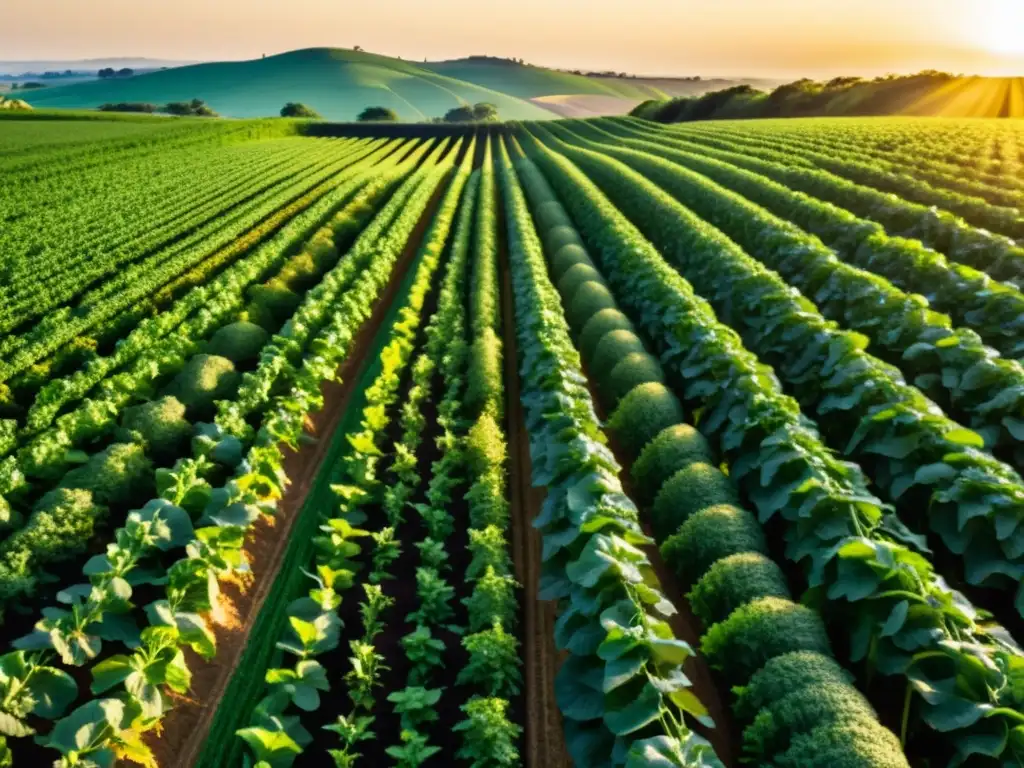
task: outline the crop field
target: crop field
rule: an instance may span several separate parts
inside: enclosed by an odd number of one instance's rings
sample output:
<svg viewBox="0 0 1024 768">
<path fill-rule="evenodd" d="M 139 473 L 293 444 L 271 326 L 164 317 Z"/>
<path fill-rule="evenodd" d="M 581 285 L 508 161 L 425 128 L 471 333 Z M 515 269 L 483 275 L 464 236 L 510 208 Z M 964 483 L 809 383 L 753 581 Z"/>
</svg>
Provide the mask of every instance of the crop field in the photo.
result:
<svg viewBox="0 0 1024 768">
<path fill-rule="evenodd" d="M 1024 126 L 1013 121 L 891 118 L 708 121 L 667 126 L 627 117 L 379 131 L 332 125 L 313 136 L 292 120 L 52 119 L 0 123 L 0 767 L 189 767 L 730 768 L 744 764 L 785 768 L 1015 768 L 1024 762 L 1024 405 Z"/>
</svg>

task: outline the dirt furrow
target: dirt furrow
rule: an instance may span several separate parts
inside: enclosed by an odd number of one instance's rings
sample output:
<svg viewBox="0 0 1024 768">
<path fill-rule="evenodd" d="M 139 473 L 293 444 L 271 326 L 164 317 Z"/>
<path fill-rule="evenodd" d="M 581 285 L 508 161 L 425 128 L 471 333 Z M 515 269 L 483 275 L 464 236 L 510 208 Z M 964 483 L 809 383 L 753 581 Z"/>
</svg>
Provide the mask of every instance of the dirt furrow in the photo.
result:
<svg viewBox="0 0 1024 768">
<path fill-rule="evenodd" d="M 545 489 L 532 487 L 529 443 L 520 397 L 512 287 L 503 226 L 499 238 L 506 390 L 506 402 L 513 554 L 516 578 L 522 586 L 523 647 L 526 712 L 522 755 L 525 768 L 564 768 L 572 765 L 565 747 L 561 718 L 555 698 L 554 681 L 560 660 L 554 644 L 555 605 L 538 599 L 541 558 L 540 536 L 531 523 L 539 513 L 546 494 Z"/>
</svg>

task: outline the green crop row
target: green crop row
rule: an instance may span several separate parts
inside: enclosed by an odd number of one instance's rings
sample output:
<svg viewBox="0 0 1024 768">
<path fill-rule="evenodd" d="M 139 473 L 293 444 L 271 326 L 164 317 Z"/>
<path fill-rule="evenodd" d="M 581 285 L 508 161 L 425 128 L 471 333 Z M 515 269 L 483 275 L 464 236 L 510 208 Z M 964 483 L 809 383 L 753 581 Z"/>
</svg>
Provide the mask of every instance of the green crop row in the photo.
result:
<svg viewBox="0 0 1024 768">
<path fill-rule="evenodd" d="M 654 346 L 668 375 L 679 381 L 684 402 L 700 414 L 696 426 L 730 466 L 730 476 L 757 509 L 762 523 L 780 519 L 785 532 L 787 560 L 801 566 L 811 588 L 802 600 L 819 608 L 831 629 L 845 639 L 845 657 L 869 674 L 899 675 L 914 695 L 907 703 L 908 723 L 945 735 L 949 753 L 965 760 L 972 755 L 992 755 L 1007 759 L 1024 748 L 1024 731 L 1019 724 L 1024 705 L 1015 689 L 1022 660 L 1014 644 L 1005 642 L 1005 632 L 982 625 L 973 606 L 946 585 L 919 549 L 921 540 L 870 493 L 867 479 L 856 466 L 838 460 L 824 445 L 815 427 L 784 392 L 773 372 L 743 347 L 739 335 L 719 322 L 711 308 L 578 167 L 526 134 L 521 134 L 532 158 L 538 163 L 576 223 L 615 295 Z M 736 296 L 742 296 L 742 284 L 735 284 Z"/>
<path fill-rule="evenodd" d="M 737 719 L 744 727 L 744 757 L 759 764 L 800 765 L 807 754 L 843 750 L 848 761 L 855 754 L 863 765 L 907 766 L 897 739 L 879 724 L 876 714 L 834 662 L 823 622 L 812 610 L 793 604 L 784 574 L 770 559 L 760 524 L 740 503 L 733 483 L 715 467 L 710 447 L 694 429 L 684 423 L 682 405 L 666 385 L 662 366 L 648 352 L 588 255 L 569 218 L 534 163 L 525 158 L 515 165 L 528 196 L 573 330 L 602 400 L 613 410 L 607 425 L 631 464 L 637 496 L 648 501 L 648 516 L 666 564 L 677 574 L 681 588 L 694 588 L 690 596 L 694 613 L 707 627 L 700 650 L 728 683 L 757 691 L 784 666 L 792 684 L 783 695 L 762 694 L 755 702 L 744 692 L 736 700 Z M 827 671 L 831 679 L 820 685 L 814 678 L 819 669 Z M 569 273 L 584 274 L 589 276 L 582 282 Z M 794 700 L 800 702 L 797 713 L 790 713 Z"/>
<path fill-rule="evenodd" d="M 72 765 L 85 756 L 102 766 L 110 764 L 117 753 L 149 754 L 141 739 L 142 732 L 157 725 L 171 703 L 162 686 L 184 693 L 190 677 L 181 652 L 186 645 L 207 658 L 215 653 L 214 637 L 203 614 L 218 603 L 218 578 L 246 567 L 241 548 L 246 529 L 262 514 L 272 511 L 287 482 L 282 470 L 282 444 L 296 446 L 303 432 L 306 414 L 322 406 L 321 381 L 333 378 L 360 325 L 367 319 L 405 243 L 397 240 L 404 230 L 407 239 L 448 168 L 428 163 L 406 183 L 413 194 L 401 196 L 399 211 L 384 209 L 396 239 L 382 242 L 364 233 L 351 251 L 364 250 L 369 239 L 374 248 L 359 277 L 338 301 L 316 303 L 316 311 L 306 316 L 321 330 L 309 342 L 309 352 L 289 366 L 290 387 L 261 393 L 267 408 L 258 433 L 238 438 L 216 430 L 194 442 L 195 457 L 180 462 L 157 479 L 161 497 L 129 517 L 128 525 L 118 531 L 106 555 L 94 557 L 83 569 L 90 583 L 71 587 L 60 594 L 68 608 L 46 609 L 34 632 L 14 644 L 18 650 L 4 655 L 4 712 L 20 724 L 14 737 L 33 733 L 22 719 L 30 713 L 56 720 L 52 730 L 38 742 L 63 754 L 57 764 Z M 147 627 L 140 632 L 134 620 L 139 613 L 130 601 L 134 585 L 154 583 L 163 585 L 166 597 L 150 603 L 144 610 Z M 92 665 L 94 697 L 62 718 L 63 711 L 78 698 L 77 683 L 62 667 Z M 185 546 L 185 555 L 162 574 L 142 566 L 156 554 Z M 235 475 L 221 488 L 212 488 L 204 477 L 216 462 L 235 467 Z M 94 662 L 106 643 L 125 643 L 131 652 Z M 242 456 L 246 442 L 253 446 Z"/>
<path fill-rule="evenodd" d="M 541 598 L 559 600 L 560 614 L 555 626 L 556 646 L 568 653 L 557 674 L 555 691 L 570 756 L 578 765 L 639 767 L 644 765 L 721 766 L 709 744 L 690 730 L 684 719 L 689 715 L 710 724 L 706 708 L 694 694 L 681 668 L 694 649 L 676 637 L 667 619 L 676 610 L 661 592 L 659 582 L 643 546 L 650 541 L 641 529 L 636 508 L 623 491 L 618 476 L 620 467 L 606 444 L 555 289 L 548 278 L 542 248 L 506 150 L 502 144 L 498 164 L 507 225 L 524 409 L 529 436 L 533 485 L 547 487 L 547 497 L 534 525 L 542 534 Z"/>
<path fill-rule="evenodd" d="M 733 156 L 730 161 L 756 172 L 765 174 L 791 188 L 831 202 L 865 218 L 880 222 L 891 235 L 915 238 L 954 261 L 973 267 L 1020 289 L 1024 282 L 1024 251 L 1011 238 L 973 227 L 953 213 L 913 202 L 829 172 L 797 157 L 749 142 L 740 144 L 731 139 L 698 131 L 657 131 L 666 138 L 682 140 L 698 149 L 708 147 L 728 152 Z"/>
<path fill-rule="evenodd" d="M 423 437 L 418 410 L 428 392 L 421 389 L 434 358 L 415 357 L 433 278 L 441 264 L 452 223 L 468 178 L 468 166 L 464 163 L 448 186 L 440 208 L 418 251 L 413 281 L 380 356 L 382 368 L 366 392 L 360 427 L 347 436 L 350 449 L 344 460 L 343 482 L 333 486 L 340 503 L 337 511 L 325 519 L 315 543 L 314 584 L 307 595 L 286 606 L 290 626 L 277 645 L 294 663 L 266 670 L 264 696 L 254 708 L 249 725 L 237 732 L 248 746 L 254 762 L 287 767 L 314 742 L 312 734 L 302 725 L 303 713 L 338 704 L 336 695 L 322 700 L 319 692 L 331 692 L 332 684 L 317 658 L 338 651 L 343 627 L 338 613 L 343 593 L 354 586 L 361 565 L 357 560 L 362 550 L 358 538 L 373 538 L 372 568 L 362 585 L 364 594 L 360 607 L 364 633 L 350 643 L 350 668 L 343 679 L 351 705 L 328 729 L 341 736 L 342 748 L 330 751 L 338 766 L 352 766 L 359 757 L 358 743 L 373 737 L 375 695 L 386 660 L 376 649 L 375 642 L 385 627 L 385 614 L 394 602 L 381 588 L 401 550 L 395 534 L 402 520 L 389 514 L 388 525 L 372 533 L 360 527 L 370 522 L 366 509 L 384 499 L 385 485 L 380 473 L 388 429 L 397 411 L 404 434 L 395 451 L 399 458 L 413 453 Z M 405 407 L 398 408 L 403 373 L 412 368 L 414 387 Z M 453 164 L 451 158 L 442 165 L 446 175 Z M 421 215 L 424 207 L 415 205 L 410 211 Z M 399 483 L 413 484 L 397 473 Z M 396 236 L 393 242 L 400 248 L 405 244 Z M 420 188 L 432 193 L 432 184 Z"/>
<path fill-rule="evenodd" d="M 848 262 L 884 277 L 903 290 L 924 295 L 931 305 L 953 317 L 959 324 L 978 332 L 984 340 L 1010 359 L 1024 357 L 1024 294 L 1011 285 L 1001 284 L 974 268 L 950 262 L 941 254 L 911 240 L 889 236 L 880 224 L 857 216 L 840 207 L 787 187 L 765 174 L 772 164 L 756 172 L 733 164 L 731 154 L 708 148 L 697 151 L 691 145 L 635 129 L 631 125 L 609 120 L 593 124 L 615 135 L 620 144 L 652 153 L 698 172 L 817 236 Z"/>
<path fill-rule="evenodd" d="M 865 352 L 867 338 L 837 329 L 817 312 L 815 305 L 640 173 L 604 155 L 559 143 L 557 147 L 581 166 L 724 319 L 740 331 L 746 344 L 793 388 L 802 405 L 828 424 L 827 436 L 841 445 L 843 454 L 857 459 L 890 500 L 897 504 L 904 523 L 933 532 L 961 563 L 957 571 L 969 584 L 994 589 L 1017 589 L 1014 613 L 1024 615 L 1024 518 L 1024 484 L 1014 470 L 982 451 L 983 438 L 949 419 L 915 388 L 906 384 L 899 372 Z"/>
</svg>

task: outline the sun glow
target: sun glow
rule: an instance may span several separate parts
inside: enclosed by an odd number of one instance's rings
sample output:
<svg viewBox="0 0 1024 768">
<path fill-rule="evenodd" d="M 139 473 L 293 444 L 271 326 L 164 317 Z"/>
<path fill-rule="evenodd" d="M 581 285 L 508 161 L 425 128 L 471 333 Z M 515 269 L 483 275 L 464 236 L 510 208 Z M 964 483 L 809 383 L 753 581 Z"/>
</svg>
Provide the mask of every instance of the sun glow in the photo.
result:
<svg viewBox="0 0 1024 768">
<path fill-rule="evenodd" d="M 979 44 L 988 52 L 999 55 L 1024 56 L 1024 2 L 1020 0 L 1002 0 L 978 6 L 980 26 Z"/>
</svg>

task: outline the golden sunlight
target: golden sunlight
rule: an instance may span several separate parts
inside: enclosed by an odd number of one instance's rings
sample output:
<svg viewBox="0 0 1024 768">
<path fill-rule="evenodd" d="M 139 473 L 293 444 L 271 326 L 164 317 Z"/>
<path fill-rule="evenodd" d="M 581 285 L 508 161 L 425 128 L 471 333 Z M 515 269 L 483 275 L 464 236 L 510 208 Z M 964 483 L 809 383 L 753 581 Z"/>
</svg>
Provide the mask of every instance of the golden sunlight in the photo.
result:
<svg viewBox="0 0 1024 768">
<path fill-rule="evenodd" d="M 990 53 L 1001 55 L 1024 55 L 1024 2 L 1020 0 L 997 0 L 979 7 L 979 31 L 978 44 Z"/>
</svg>

